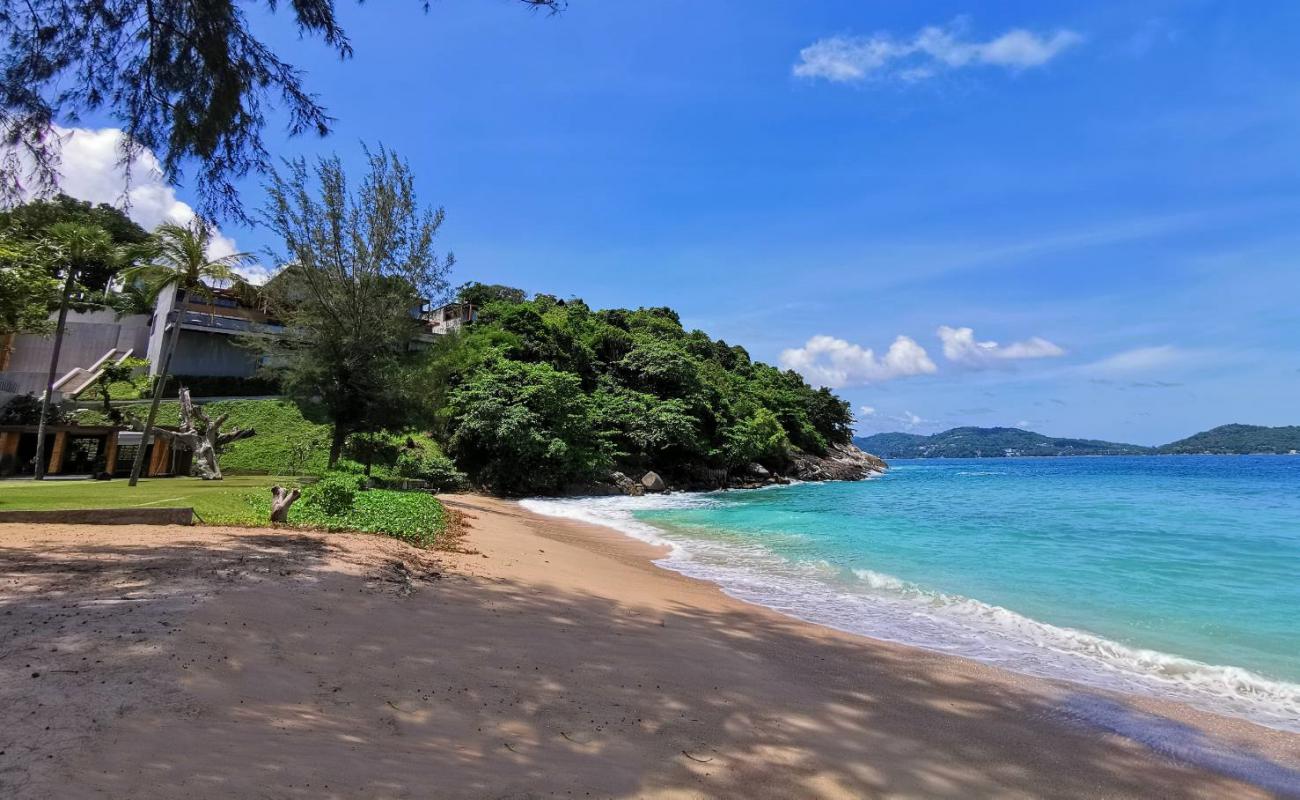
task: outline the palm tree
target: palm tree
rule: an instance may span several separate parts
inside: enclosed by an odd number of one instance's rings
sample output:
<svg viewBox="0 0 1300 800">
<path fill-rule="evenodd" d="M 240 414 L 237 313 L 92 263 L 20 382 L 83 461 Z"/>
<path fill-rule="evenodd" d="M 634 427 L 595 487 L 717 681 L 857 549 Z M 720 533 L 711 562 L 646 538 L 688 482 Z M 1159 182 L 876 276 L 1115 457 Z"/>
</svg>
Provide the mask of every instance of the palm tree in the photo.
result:
<svg viewBox="0 0 1300 800">
<path fill-rule="evenodd" d="M 49 369 L 42 399 L 38 428 L 34 478 L 41 481 L 45 476 L 45 446 L 46 425 L 66 324 L 70 300 L 78 275 L 85 267 L 115 260 L 120 256 L 120 251 L 114 245 L 111 235 L 101 227 L 84 223 L 62 222 L 51 226 L 36 248 L 42 260 L 64 273 L 64 281 Z"/>
<path fill-rule="evenodd" d="M 141 282 L 151 301 L 156 302 L 165 289 L 174 288 L 170 313 L 172 328 L 160 360 L 161 365 L 153 387 L 151 405 L 140 446 L 136 453 L 129 484 L 133 487 L 138 483 L 146 449 L 169 373 L 171 359 L 175 351 L 181 325 L 179 302 L 182 294 L 213 299 L 212 283 L 238 283 L 240 279 L 233 269 L 251 258 L 248 253 L 237 253 L 210 259 L 208 252 L 212 238 L 211 228 L 202 221 L 197 219 L 188 225 L 166 223 L 158 227 L 153 234 L 153 245 L 147 261 L 122 272 L 126 283 Z"/>
</svg>

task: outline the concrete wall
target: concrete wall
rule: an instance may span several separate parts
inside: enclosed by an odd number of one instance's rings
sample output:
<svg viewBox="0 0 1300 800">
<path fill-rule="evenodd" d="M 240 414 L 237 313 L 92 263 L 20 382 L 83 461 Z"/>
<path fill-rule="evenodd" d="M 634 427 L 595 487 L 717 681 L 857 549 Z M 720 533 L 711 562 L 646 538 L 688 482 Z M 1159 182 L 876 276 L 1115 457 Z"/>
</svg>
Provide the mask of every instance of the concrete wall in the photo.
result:
<svg viewBox="0 0 1300 800">
<path fill-rule="evenodd" d="M 157 508 L 144 508 L 82 509 L 27 511 L 0 511 L 0 523 L 59 524 L 111 524 L 193 525 L 193 509 L 189 507 L 177 507 Z"/>
<path fill-rule="evenodd" d="M 98 310 L 84 313 L 69 313 L 56 376 L 60 377 L 76 367 L 88 367 L 111 349 L 134 349 L 136 357 L 145 357 L 149 334 L 150 315 L 133 315 L 117 319 L 112 310 Z M 7 368 L 0 375 L 0 386 L 17 393 L 40 392 L 44 384 L 54 343 L 54 336 L 25 335 L 14 337 L 13 350 Z"/>
<path fill-rule="evenodd" d="M 189 330 L 182 328 L 180 335 L 177 351 L 172 360 L 171 373 L 177 375 L 192 375 L 242 377 L 250 377 L 256 372 L 258 365 L 258 356 L 238 346 L 232 335 Z"/>
</svg>

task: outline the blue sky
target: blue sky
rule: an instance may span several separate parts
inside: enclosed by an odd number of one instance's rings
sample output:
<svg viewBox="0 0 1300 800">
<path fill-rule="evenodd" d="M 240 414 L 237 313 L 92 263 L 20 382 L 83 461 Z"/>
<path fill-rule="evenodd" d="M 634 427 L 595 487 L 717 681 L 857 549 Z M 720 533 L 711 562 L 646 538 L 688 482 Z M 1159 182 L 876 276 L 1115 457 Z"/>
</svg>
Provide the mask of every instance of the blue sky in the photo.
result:
<svg viewBox="0 0 1300 800">
<path fill-rule="evenodd" d="M 1300 62 L 1300 3 L 948 3 L 574 0 L 559 17 L 531 13 L 506 0 L 436 0 L 427 15 L 414 2 L 340 6 L 356 57 L 341 64 L 316 41 L 299 41 L 284 17 L 257 18 L 262 31 L 298 63 L 338 122 L 331 139 L 287 139 L 273 129 L 268 143 L 278 155 L 337 152 L 356 165 L 362 141 L 387 144 L 412 161 L 423 197 L 448 209 L 441 243 L 458 257 L 456 281 L 501 282 L 608 306 L 670 305 L 692 326 L 746 347 L 756 358 L 797 367 L 852 400 L 862 431 L 905 430 L 927 433 L 958 425 L 1017 425 L 1050 434 L 1160 443 L 1223 423 L 1300 424 Z M 227 226 L 223 232 L 246 251 L 270 244 L 263 231 Z M 259 202 L 258 181 L 248 181 L 244 199 Z"/>
</svg>

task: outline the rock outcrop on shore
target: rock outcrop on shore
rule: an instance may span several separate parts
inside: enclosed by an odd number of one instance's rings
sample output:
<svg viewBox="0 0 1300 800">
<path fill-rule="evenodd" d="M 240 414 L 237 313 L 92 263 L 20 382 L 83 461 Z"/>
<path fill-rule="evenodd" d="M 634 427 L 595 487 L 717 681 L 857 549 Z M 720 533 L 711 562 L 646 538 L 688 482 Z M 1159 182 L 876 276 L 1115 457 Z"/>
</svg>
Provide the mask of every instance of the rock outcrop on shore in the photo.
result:
<svg viewBox="0 0 1300 800">
<path fill-rule="evenodd" d="M 796 450 L 792 451 L 788 461 L 777 469 L 753 462 L 742 469 L 730 471 L 702 466 L 676 471 L 665 469 L 615 471 L 604 481 L 567 487 L 565 495 L 625 495 L 634 496 L 667 491 L 707 491 L 728 488 L 744 489 L 791 483 L 795 481 L 855 481 L 886 472 L 889 467 L 884 460 L 849 443 L 831 446 L 823 456 Z"/>
</svg>

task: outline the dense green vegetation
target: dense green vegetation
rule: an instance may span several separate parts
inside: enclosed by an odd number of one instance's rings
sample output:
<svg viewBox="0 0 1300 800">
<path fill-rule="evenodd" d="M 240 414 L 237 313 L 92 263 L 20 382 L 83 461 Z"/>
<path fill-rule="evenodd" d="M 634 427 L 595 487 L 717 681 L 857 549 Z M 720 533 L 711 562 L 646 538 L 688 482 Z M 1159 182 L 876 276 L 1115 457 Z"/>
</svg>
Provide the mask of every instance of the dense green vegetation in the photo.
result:
<svg viewBox="0 0 1300 800">
<path fill-rule="evenodd" d="M 861 448 L 884 458 L 954 458 L 1024 456 L 1112 455 L 1138 455 L 1152 452 L 1151 448 L 1134 445 L 1093 440 L 1050 437 L 1016 428 L 998 428 L 961 427 L 928 436 L 905 433 L 884 433 L 856 439 L 855 443 Z"/>
<path fill-rule="evenodd" d="M 683 328 L 676 313 L 666 308 L 593 310 L 580 300 L 563 300 L 544 295 L 520 301 L 518 291 L 499 287 L 472 287 L 482 305 L 475 325 L 437 345 L 428 380 L 439 406 L 439 431 L 456 463 L 479 483 L 507 493 L 545 492 L 608 476 L 611 469 L 649 469 L 688 480 L 705 472 L 734 470 L 755 462 L 779 469 L 793 448 L 819 454 L 851 439 L 849 405 L 825 389 L 812 389 L 798 374 L 753 361 L 744 349 Z"/>
<path fill-rule="evenodd" d="M 1276 453 L 1283 454 L 1300 451 L 1300 426 L 1289 426 L 1271 427 L 1229 423 L 1159 447 L 1157 452 L 1171 454 L 1233 454 Z"/>
</svg>

